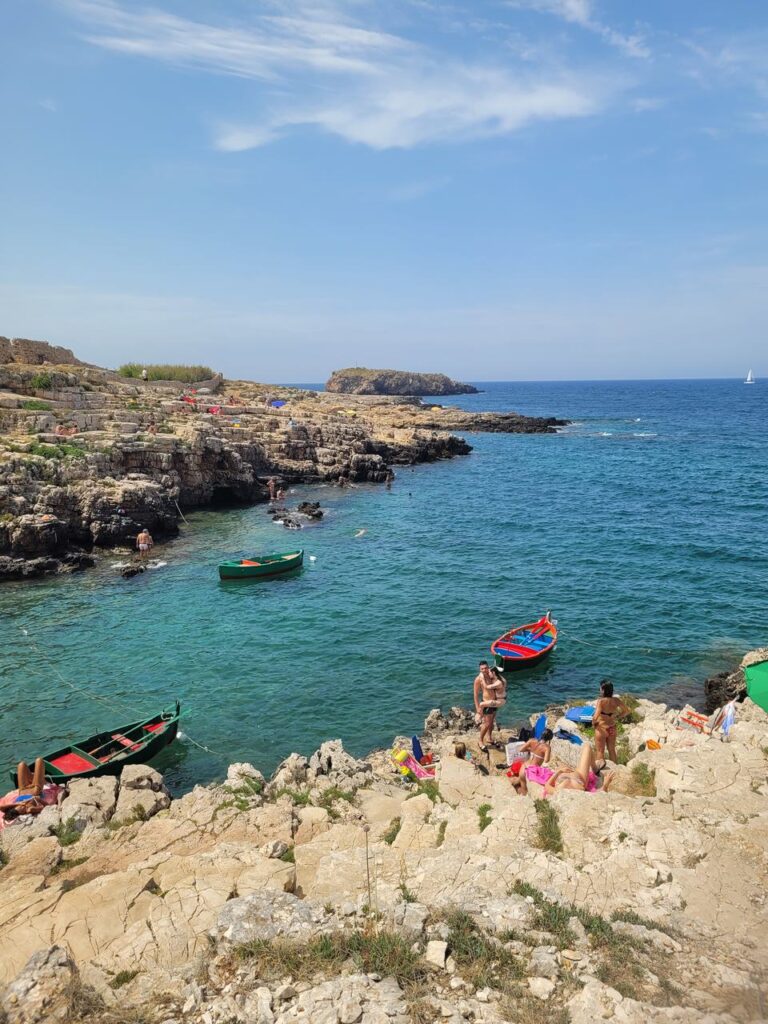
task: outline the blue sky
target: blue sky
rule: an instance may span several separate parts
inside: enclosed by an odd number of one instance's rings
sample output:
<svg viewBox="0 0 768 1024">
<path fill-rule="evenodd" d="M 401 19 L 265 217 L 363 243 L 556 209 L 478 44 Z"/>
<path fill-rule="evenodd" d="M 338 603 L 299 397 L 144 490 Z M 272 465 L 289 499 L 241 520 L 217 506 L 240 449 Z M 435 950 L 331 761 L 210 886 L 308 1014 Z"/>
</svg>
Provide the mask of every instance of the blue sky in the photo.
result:
<svg viewBox="0 0 768 1024">
<path fill-rule="evenodd" d="M 275 380 L 323 380 L 335 367 L 359 364 L 443 371 L 468 379 L 724 376 L 768 372 L 768 4 L 740 0 L 248 0 L 6 0 L 0 7 L 0 334 L 48 338 L 101 365 L 130 360 L 208 362 L 228 374 Z"/>
</svg>

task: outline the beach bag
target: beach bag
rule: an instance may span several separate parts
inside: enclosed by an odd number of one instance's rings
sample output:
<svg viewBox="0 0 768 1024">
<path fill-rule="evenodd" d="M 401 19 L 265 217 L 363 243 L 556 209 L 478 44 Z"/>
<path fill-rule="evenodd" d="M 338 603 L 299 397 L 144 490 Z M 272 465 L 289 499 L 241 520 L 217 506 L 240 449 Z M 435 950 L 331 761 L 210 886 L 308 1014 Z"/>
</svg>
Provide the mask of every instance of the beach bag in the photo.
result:
<svg viewBox="0 0 768 1024">
<path fill-rule="evenodd" d="M 522 726 L 519 731 L 519 740 L 525 742 L 535 737 L 534 736 L 533 729 L 527 726 Z"/>
</svg>

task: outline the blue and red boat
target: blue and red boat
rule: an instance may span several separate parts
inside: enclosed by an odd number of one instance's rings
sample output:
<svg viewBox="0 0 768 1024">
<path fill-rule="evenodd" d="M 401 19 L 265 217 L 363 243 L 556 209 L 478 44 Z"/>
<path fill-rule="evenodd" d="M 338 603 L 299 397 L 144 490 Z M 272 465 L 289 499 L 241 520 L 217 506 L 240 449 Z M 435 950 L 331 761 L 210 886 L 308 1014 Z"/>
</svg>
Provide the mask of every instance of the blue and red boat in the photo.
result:
<svg viewBox="0 0 768 1024">
<path fill-rule="evenodd" d="M 491 651 L 494 657 L 496 666 L 504 671 L 515 671 L 530 668 L 543 662 L 555 648 L 558 634 L 557 624 L 548 611 L 544 616 L 535 622 L 515 627 L 502 635 L 491 646 Z"/>
</svg>

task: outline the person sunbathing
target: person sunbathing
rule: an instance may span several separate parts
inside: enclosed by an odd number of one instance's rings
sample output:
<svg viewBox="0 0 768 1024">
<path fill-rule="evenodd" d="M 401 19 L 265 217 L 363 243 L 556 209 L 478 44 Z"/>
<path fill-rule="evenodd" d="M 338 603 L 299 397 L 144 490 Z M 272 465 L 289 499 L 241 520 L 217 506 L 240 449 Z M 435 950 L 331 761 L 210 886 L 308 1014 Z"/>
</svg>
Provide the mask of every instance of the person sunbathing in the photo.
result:
<svg viewBox="0 0 768 1024">
<path fill-rule="evenodd" d="M 520 795 L 527 795 L 526 769 L 533 767 L 537 768 L 547 764 L 551 756 L 551 741 L 554 735 L 551 729 L 545 729 L 540 739 L 535 738 L 527 741 L 517 753 L 508 773 L 513 786 L 519 789 Z"/>
<path fill-rule="evenodd" d="M 544 798 L 561 789 L 567 789 L 585 792 L 595 792 L 598 788 L 599 777 L 606 765 L 605 761 L 597 761 L 592 746 L 584 742 L 577 767 L 559 769 L 547 780 L 544 786 Z M 608 791 L 615 775 L 611 771 L 602 782 L 602 791 Z"/>
</svg>

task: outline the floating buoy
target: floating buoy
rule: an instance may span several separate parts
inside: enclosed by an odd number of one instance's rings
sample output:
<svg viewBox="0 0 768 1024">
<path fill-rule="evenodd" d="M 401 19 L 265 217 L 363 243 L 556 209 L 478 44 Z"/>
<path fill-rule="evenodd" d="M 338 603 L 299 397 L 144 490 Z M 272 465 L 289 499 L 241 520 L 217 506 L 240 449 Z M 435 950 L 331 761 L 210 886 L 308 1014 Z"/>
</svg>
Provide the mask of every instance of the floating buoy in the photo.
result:
<svg viewBox="0 0 768 1024">
<path fill-rule="evenodd" d="M 366 533 L 366 529 L 360 529 L 354 534 L 355 538 L 357 538 L 361 537 Z"/>
</svg>

